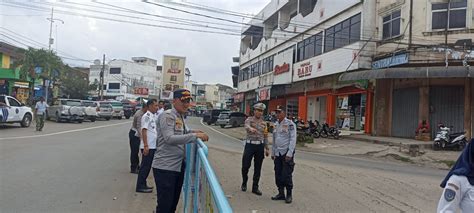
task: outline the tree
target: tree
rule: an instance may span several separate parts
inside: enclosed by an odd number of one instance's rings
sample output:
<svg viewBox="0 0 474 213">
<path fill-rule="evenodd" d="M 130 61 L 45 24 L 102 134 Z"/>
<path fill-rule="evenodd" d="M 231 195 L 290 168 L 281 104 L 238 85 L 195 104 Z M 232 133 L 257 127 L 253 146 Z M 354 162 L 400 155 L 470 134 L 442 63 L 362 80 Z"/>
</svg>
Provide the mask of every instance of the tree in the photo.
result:
<svg viewBox="0 0 474 213">
<path fill-rule="evenodd" d="M 20 75 L 20 79 L 26 81 L 30 80 L 30 88 L 29 103 L 32 103 L 34 92 L 34 85 L 35 79 L 43 79 L 43 86 L 46 86 L 44 80 L 51 80 L 53 71 L 57 70 L 60 74 L 63 69 L 64 65 L 60 57 L 57 56 L 54 52 L 43 49 L 35 49 L 30 47 L 26 50 L 20 49 L 22 57 L 13 64 L 13 68 L 15 69 L 19 66 Z M 34 71 L 38 66 L 42 71 L 38 74 Z"/>
<path fill-rule="evenodd" d="M 68 66 L 66 66 L 64 74 L 62 75 L 60 79 L 61 83 L 61 91 L 64 95 L 69 97 L 70 98 L 78 99 L 82 99 L 86 98 L 89 94 L 89 92 L 94 86 L 93 84 L 89 85 L 87 78 L 87 74 L 84 73 L 79 70 L 77 70 Z M 97 86 L 95 86 L 96 90 Z"/>
</svg>

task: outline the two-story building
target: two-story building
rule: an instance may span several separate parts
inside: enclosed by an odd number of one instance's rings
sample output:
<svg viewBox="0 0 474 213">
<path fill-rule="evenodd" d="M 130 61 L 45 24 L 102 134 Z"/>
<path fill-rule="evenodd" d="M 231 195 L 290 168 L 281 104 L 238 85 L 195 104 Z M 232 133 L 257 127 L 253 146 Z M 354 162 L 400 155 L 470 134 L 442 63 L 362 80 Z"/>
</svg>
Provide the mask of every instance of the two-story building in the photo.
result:
<svg viewBox="0 0 474 213">
<path fill-rule="evenodd" d="M 104 70 L 104 85 L 102 85 L 104 89 L 104 98 L 109 99 L 109 98 L 118 99 L 135 99 L 139 97 L 159 96 L 160 92 L 162 72 L 162 66 L 157 66 L 157 62 L 156 60 L 144 57 L 133 57 L 131 61 L 115 59 L 106 64 Z M 95 64 L 90 66 L 90 72 L 89 79 L 90 83 L 100 82 L 100 73 L 102 68 L 102 64 Z"/>
<path fill-rule="evenodd" d="M 241 103 L 242 111 L 248 113 L 255 102 L 262 102 L 267 104 L 269 110 L 275 109 L 277 105 L 286 105 L 288 117 L 296 117 L 305 120 L 316 120 L 352 130 L 359 131 L 371 132 L 373 89 L 373 84 L 366 80 L 356 81 L 337 81 L 340 75 L 347 72 L 371 68 L 372 58 L 375 51 L 375 33 L 376 0 L 363 1 L 359 0 L 333 1 L 301 0 L 273 0 L 245 26 L 242 32 L 240 52 L 240 67 L 238 75 L 238 92 L 234 97 L 234 103 Z"/>
<path fill-rule="evenodd" d="M 474 88 L 473 77 L 474 53 L 472 43 L 474 37 L 473 0 L 388 0 L 377 2 L 376 16 L 373 20 L 376 24 L 376 48 L 371 70 L 347 73 L 338 80 L 368 80 L 375 85 L 375 108 L 374 130 L 375 135 L 413 138 L 418 125 L 425 120 L 430 126 L 432 138 L 438 130 L 437 125 L 443 123 L 448 126 L 453 126 L 453 132 L 466 131 L 469 139 L 474 131 L 474 103 L 473 94 Z"/>
</svg>

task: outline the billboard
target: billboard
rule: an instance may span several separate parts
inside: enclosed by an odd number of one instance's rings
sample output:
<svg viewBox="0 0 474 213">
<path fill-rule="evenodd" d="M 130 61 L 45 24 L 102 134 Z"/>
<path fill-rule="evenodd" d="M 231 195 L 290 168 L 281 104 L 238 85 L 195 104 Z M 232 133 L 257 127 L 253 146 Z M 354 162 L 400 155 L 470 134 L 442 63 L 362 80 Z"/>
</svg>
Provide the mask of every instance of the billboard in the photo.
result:
<svg viewBox="0 0 474 213">
<path fill-rule="evenodd" d="M 161 99 L 168 100 L 172 99 L 172 95 L 173 91 L 178 90 L 176 89 L 184 88 L 185 76 L 185 63 L 186 57 L 170 56 L 166 56 L 166 54 L 163 58 L 162 84 Z"/>
</svg>

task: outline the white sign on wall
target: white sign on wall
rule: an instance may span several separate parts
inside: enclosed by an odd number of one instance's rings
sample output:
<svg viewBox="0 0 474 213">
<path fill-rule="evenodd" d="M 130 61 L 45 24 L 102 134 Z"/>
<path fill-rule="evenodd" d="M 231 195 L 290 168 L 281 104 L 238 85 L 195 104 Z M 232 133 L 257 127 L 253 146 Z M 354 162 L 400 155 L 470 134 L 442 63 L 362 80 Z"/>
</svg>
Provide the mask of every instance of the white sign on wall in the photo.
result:
<svg viewBox="0 0 474 213">
<path fill-rule="evenodd" d="M 293 64 L 293 48 L 284 51 L 274 56 L 274 74 L 273 85 L 275 85 L 286 84 L 291 83 L 291 79 Z"/>
</svg>

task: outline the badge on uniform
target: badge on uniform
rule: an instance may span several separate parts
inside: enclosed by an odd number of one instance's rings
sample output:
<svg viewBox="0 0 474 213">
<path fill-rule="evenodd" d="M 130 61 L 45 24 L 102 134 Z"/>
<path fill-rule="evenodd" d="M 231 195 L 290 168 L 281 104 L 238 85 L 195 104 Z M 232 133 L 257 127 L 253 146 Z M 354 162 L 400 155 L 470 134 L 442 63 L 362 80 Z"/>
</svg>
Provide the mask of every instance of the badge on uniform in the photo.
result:
<svg viewBox="0 0 474 213">
<path fill-rule="evenodd" d="M 284 126 L 283 124 L 281 128 L 282 132 L 288 132 L 289 126 L 285 124 Z"/>
<path fill-rule="evenodd" d="M 183 129 L 183 121 L 182 120 L 178 118 L 177 120 L 176 118 L 175 128 L 178 129 Z"/>
<path fill-rule="evenodd" d="M 444 197 L 446 201 L 450 202 L 454 200 L 456 193 L 454 190 L 447 188 L 444 193 Z"/>
<path fill-rule="evenodd" d="M 166 120 L 166 124 L 169 126 L 173 126 L 175 123 L 174 119 L 170 117 L 167 117 Z"/>
</svg>

